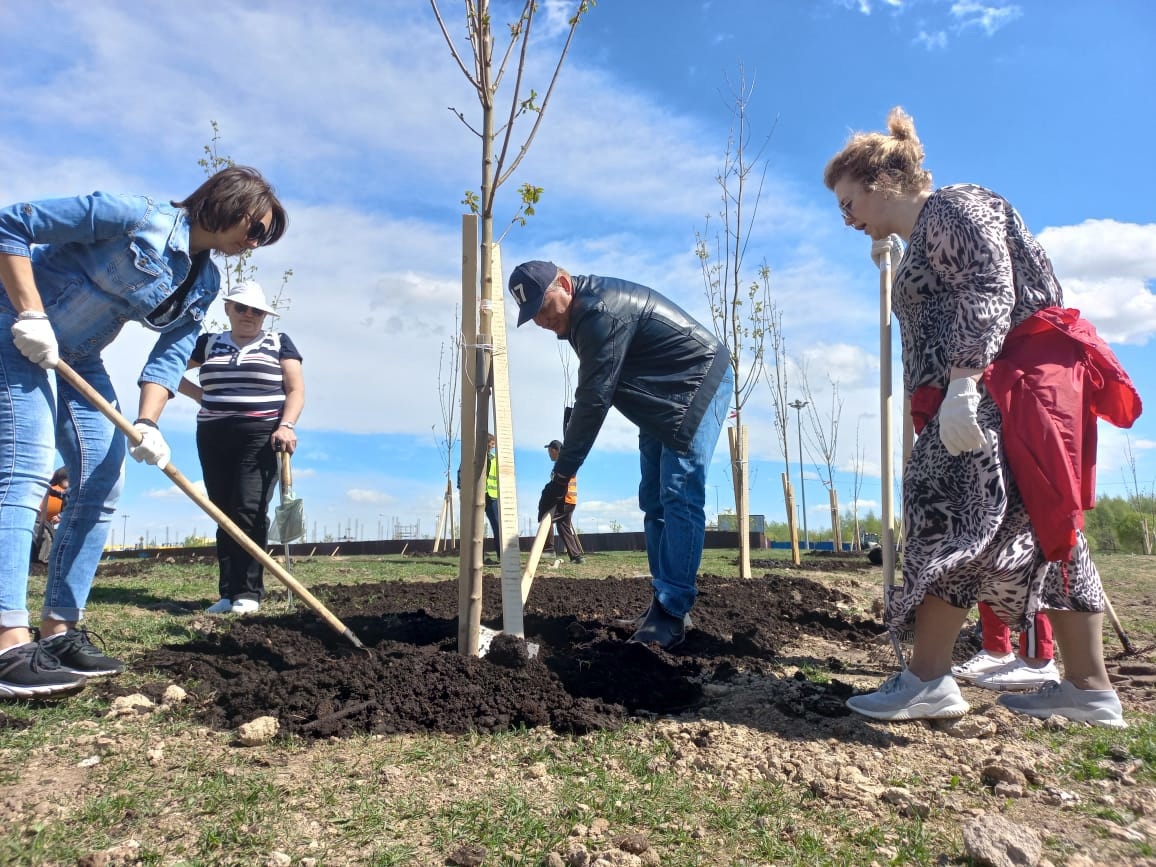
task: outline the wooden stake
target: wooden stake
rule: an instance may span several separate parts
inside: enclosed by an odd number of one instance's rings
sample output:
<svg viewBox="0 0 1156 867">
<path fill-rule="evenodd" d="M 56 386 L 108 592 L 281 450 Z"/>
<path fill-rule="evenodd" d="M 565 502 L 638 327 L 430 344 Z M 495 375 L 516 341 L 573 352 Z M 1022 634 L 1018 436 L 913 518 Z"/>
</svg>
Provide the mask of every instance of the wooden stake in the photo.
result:
<svg viewBox="0 0 1156 867">
<path fill-rule="evenodd" d="M 462 290 L 461 445 L 460 499 L 461 509 L 461 541 L 459 561 L 458 650 L 463 655 L 478 656 L 480 631 L 482 583 L 482 544 L 476 533 L 477 500 L 480 494 L 484 512 L 484 490 L 477 491 L 476 470 L 477 373 L 479 365 L 476 360 L 478 287 L 478 217 L 472 214 L 462 216 Z"/>
</svg>

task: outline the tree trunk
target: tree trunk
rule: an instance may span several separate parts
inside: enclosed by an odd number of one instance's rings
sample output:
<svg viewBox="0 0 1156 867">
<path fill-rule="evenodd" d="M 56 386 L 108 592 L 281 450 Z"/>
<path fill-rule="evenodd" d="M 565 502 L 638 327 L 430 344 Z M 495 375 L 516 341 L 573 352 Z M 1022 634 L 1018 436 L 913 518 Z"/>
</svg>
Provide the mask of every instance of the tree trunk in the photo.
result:
<svg viewBox="0 0 1156 867">
<path fill-rule="evenodd" d="M 832 531 L 833 550 L 837 552 L 842 552 L 842 542 L 839 506 L 837 491 L 832 487 L 829 491 L 830 512 Z"/>
<path fill-rule="evenodd" d="M 750 523 L 749 504 L 749 487 L 746 471 L 748 464 L 748 427 L 739 423 L 727 429 L 730 449 L 739 545 L 739 579 L 748 579 L 752 577 L 749 527 Z"/>
<path fill-rule="evenodd" d="M 784 472 L 782 478 L 786 508 L 792 555 L 792 562 L 796 565 L 801 565 L 801 554 L 799 546 L 798 529 L 795 513 L 795 501 L 793 489 L 788 474 Z"/>
</svg>

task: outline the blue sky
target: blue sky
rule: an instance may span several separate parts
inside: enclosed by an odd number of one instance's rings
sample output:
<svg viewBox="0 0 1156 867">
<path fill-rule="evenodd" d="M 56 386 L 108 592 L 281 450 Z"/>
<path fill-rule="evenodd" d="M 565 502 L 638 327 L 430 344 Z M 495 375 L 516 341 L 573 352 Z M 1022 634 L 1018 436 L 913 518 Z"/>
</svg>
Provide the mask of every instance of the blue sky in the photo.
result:
<svg viewBox="0 0 1156 867">
<path fill-rule="evenodd" d="M 513 190 L 526 181 L 546 190 L 535 217 L 510 232 L 503 245 L 504 276 L 522 259 L 549 258 L 575 272 L 616 276 L 651 285 L 705 320 L 708 310 L 693 242 L 707 215 L 720 210 L 716 183 L 731 121 L 726 96 L 741 64 L 755 88 L 748 113 L 757 139 L 769 134 L 768 176 L 747 262 L 768 261 L 793 364 L 805 364 L 817 402 L 825 406 L 828 377 L 840 383 L 840 465 L 849 471 L 858 427 L 868 473 L 859 500 L 878 511 L 878 279 L 865 237 L 844 227 L 820 176 L 852 130 L 881 129 L 890 106 L 902 105 L 914 116 L 936 184 L 977 182 L 1008 196 L 1052 256 L 1069 304 L 1082 310 L 1113 346 L 1149 402 L 1156 391 L 1151 339 L 1156 332 L 1156 181 L 1151 158 L 1156 6 L 1146 1 L 982 3 L 969 0 L 739 0 L 692 2 L 600 0 L 579 27 L 542 128 L 495 210 L 499 230 L 514 212 Z M 398 521 L 433 533 L 446 481 L 439 450 L 438 366 L 460 299 L 460 200 L 479 185 L 479 144 L 449 109 L 476 121 L 480 111 L 425 2 L 222 2 L 150 4 L 146 12 L 115 0 L 0 5 L 6 48 L 0 56 L 0 199 L 7 203 L 101 189 L 179 199 L 204 179 L 198 161 L 217 121 L 222 152 L 261 169 L 276 185 L 291 215 L 285 239 L 254 257 L 258 279 L 274 290 L 289 267 L 288 310 L 278 323 L 305 355 L 307 402 L 294 469 L 310 532 L 375 537 Z M 559 434 L 567 383 L 561 347 L 549 333 L 528 326 L 509 335 L 519 525 L 528 527 L 550 468 L 543 445 Z M 579 530 L 640 529 L 634 428 L 613 413 L 580 476 Z M 157 470 L 131 463 L 113 538 L 177 539 L 210 532 L 210 521 Z M 752 511 L 782 520 L 781 471 L 769 391 L 759 388 L 746 408 L 752 451 Z M 530 83 L 542 94 L 573 2 L 544 1 L 531 52 Z M 179 469 L 199 481 L 192 402 L 178 396 L 161 421 Z M 131 328 L 106 354 L 122 399 L 135 410 L 135 382 L 150 340 Z M 1123 432 L 1102 424 L 1098 481 L 1102 494 L 1125 495 L 1131 485 Z M 1156 489 L 1156 413 L 1148 412 L 1129 433 L 1141 491 Z M 709 478 L 707 512 L 734 508 L 724 440 Z M 823 525 L 826 495 L 810 462 L 805 468 L 809 525 Z M 439 0 L 452 34 L 465 46 L 462 3 Z M 848 471 L 835 481 L 843 505 L 852 498 Z M 495 22 L 513 21 L 511 5 L 494 2 Z M 792 422 L 792 479 L 799 479 Z"/>
</svg>

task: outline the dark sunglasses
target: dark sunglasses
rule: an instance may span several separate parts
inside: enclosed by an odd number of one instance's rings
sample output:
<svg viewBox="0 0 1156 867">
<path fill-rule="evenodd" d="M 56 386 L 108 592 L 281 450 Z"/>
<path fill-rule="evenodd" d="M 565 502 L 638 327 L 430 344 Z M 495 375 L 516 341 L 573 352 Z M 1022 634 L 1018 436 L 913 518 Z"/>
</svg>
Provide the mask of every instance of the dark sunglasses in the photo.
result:
<svg viewBox="0 0 1156 867">
<path fill-rule="evenodd" d="M 235 311 L 241 315 L 245 315 L 252 313 L 262 316 L 266 315 L 265 311 L 241 303 L 231 302 Z"/>
<path fill-rule="evenodd" d="M 254 218 L 250 218 L 251 221 L 246 236 L 247 241 L 256 242 L 260 246 L 264 244 L 268 236 L 268 228 L 258 219 Z"/>
<path fill-rule="evenodd" d="M 838 202 L 840 212 L 845 221 L 853 221 L 854 217 L 852 213 L 852 204 L 849 199 Z"/>
</svg>

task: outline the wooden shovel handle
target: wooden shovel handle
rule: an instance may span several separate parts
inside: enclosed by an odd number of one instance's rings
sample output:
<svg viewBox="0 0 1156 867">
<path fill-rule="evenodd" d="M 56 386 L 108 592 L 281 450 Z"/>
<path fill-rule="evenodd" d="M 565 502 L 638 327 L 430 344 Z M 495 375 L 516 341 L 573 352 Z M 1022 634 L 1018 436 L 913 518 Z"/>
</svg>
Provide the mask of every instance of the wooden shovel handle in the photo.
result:
<svg viewBox="0 0 1156 867">
<path fill-rule="evenodd" d="M 293 485 L 293 481 L 291 465 L 291 456 L 289 452 L 285 451 L 279 453 L 281 458 L 280 475 L 280 480 L 282 497 L 286 496 L 292 489 Z"/>
<path fill-rule="evenodd" d="M 194 486 L 170 461 L 162 470 L 174 484 L 199 506 L 246 551 L 303 601 L 333 629 L 348 639 L 359 649 L 366 649 L 357 636 L 276 561 L 271 557 L 222 511 Z M 60 360 L 56 368 L 57 375 L 78 391 L 122 432 L 134 446 L 143 439 L 129 421 L 81 376 L 66 363 Z"/>
</svg>

